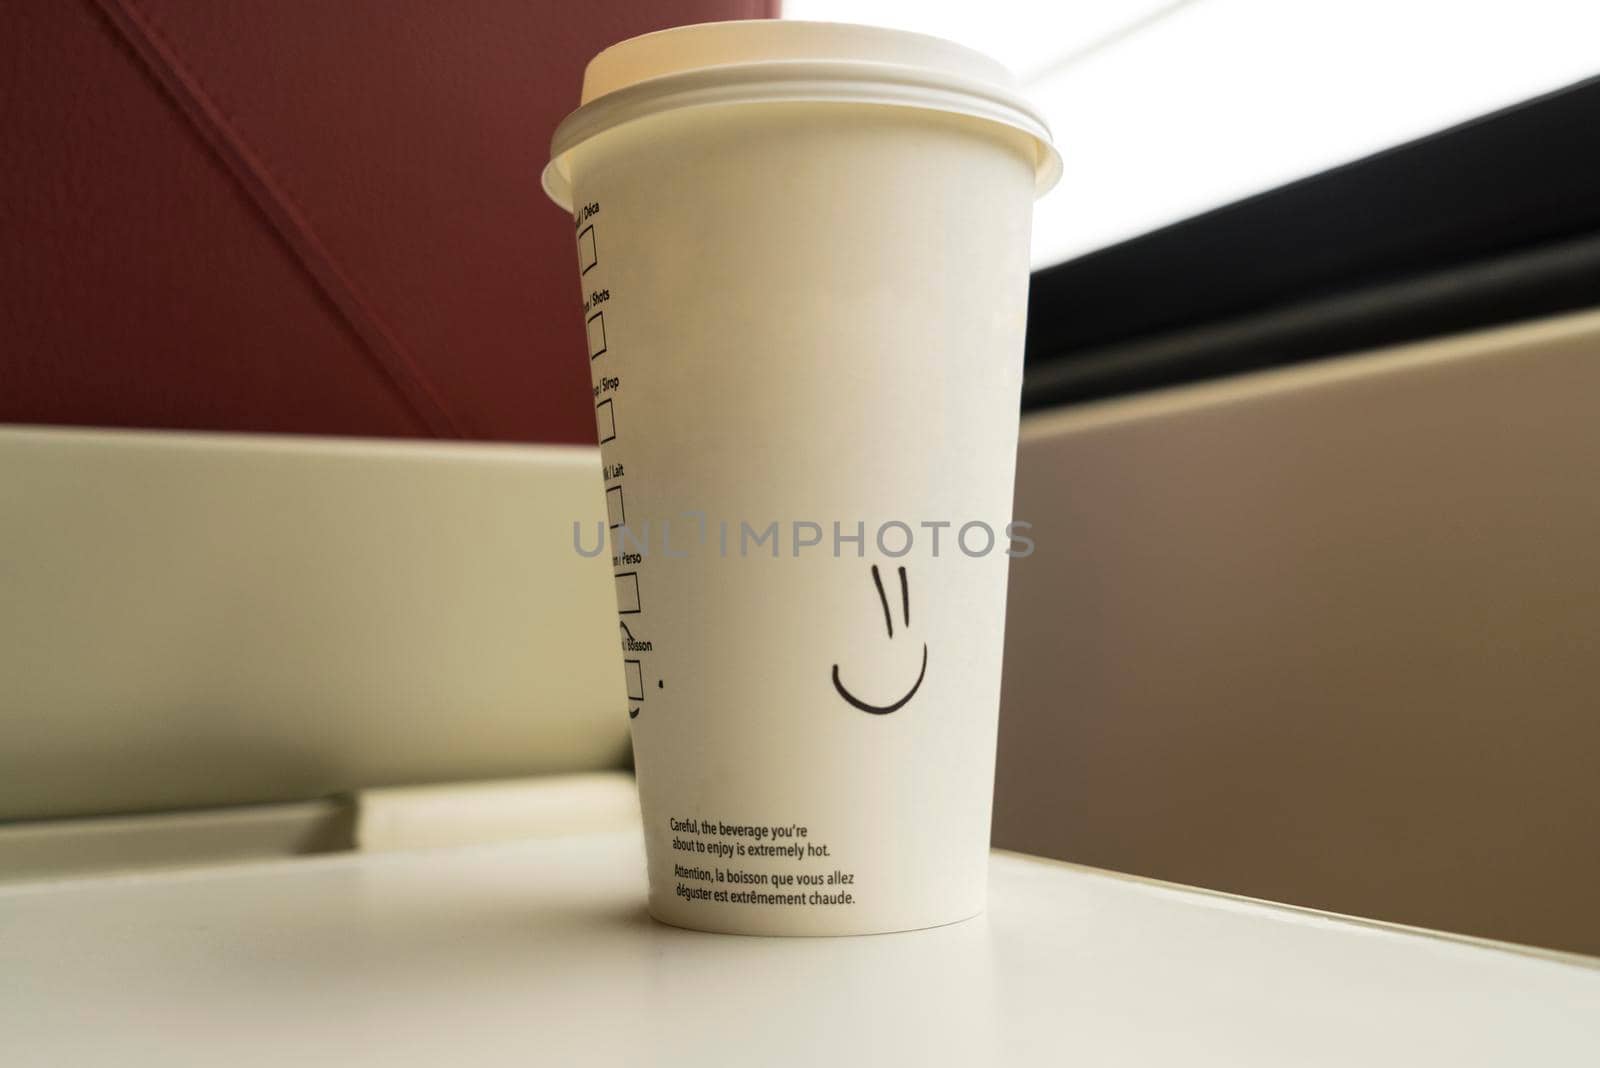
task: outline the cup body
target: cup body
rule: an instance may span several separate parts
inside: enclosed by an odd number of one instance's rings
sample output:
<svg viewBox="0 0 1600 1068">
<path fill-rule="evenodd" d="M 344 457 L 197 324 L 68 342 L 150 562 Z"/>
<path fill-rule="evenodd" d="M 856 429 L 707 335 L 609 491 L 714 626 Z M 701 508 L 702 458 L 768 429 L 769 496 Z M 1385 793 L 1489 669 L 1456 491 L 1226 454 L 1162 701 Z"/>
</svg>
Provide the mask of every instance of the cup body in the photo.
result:
<svg viewBox="0 0 1600 1068">
<path fill-rule="evenodd" d="M 571 151 L 572 196 L 609 516 L 608 536 L 648 857 L 651 914 L 672 925 L 732 933 L 826 935 L 917 929 L 972 917 L 984 907 L 1005 606 L 1013 486 L 1035 170 L 1028 139 L 992 123 L 910 107 L 789 102 L 687 108 L 623 124 Z M 579 550 L 595 550 L 596 530 L 576 535 Z"/>
</svg>

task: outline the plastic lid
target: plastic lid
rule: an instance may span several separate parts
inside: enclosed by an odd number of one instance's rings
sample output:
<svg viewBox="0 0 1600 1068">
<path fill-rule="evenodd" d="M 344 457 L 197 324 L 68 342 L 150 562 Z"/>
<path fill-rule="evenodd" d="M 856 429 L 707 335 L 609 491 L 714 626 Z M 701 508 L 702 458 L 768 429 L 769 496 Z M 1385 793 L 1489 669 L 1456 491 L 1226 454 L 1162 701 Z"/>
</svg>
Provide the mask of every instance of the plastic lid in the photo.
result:
<svg viewBox="0 0 1600 1068">
<path fill-rule="evenodd" d="M 652 33 L 621 42 L 596 55 L 586 69 L 580 106 L 559 125 L 552 139 L 551 159 L 542 176 L 544 190 L 562 207 L 572 210 L 568 154 L 580 143 L 618 125 L 671 110 L 710 105 L 788 101 L 867 103 L 918 108 L 962 115 L 1005 125 L 1032 137 L 1036 148 L 1036 194 L 1049 190 L 1061 176 L 1062 164 L 1044 120 L 1023 98 L 1011 73 L 999 63 L 971 49 L 935 37 L 869 26 L 777 20 L 748 20 L 693 25 Z"/>
</svg>

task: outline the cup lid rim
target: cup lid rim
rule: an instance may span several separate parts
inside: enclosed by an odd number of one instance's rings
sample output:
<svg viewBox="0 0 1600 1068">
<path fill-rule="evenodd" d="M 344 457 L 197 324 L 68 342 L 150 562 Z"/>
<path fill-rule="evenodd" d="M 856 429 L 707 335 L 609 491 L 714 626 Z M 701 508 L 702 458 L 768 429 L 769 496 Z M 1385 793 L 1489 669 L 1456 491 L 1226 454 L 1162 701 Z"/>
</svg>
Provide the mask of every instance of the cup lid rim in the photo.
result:
<svg viewBox="0 0 1600 1068">
<path fill-rule="evenodd" d="M 602 51 L 587 66 L 581 105 L 557 126 L 541 182 L 548 195 L 565 209 L 572 210 L 568 154 L 581 143 L 609 129 L 650 115 L 699 106 L 783 102 L 837 102 L 907 107 L 961 115 L 1010 127 L 1028 136 L 1035 145 L 1036 196 L 1056 183 L 1063 168 L 1044 118 L 1021 96 L 1014 77 L 1000 63 L 972 49 L 936 37 L 879 27 L 780 20 L 747 20 L 684 26 L 632 38 Z"/>
</svg>

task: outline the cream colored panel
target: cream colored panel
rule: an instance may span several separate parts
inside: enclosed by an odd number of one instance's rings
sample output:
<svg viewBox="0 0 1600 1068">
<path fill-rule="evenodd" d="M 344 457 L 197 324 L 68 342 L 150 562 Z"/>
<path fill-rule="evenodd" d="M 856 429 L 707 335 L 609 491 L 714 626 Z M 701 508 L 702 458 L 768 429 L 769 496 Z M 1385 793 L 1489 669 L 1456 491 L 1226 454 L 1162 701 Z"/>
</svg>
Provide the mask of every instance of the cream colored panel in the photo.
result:
<svg viewBox="0 0 1600 1068">
<path fill-rule="evenodd" d="M 349 850 L 352 846 L 355 811 L 348 801 L 323 799 L 300 802 L 167 813 L 0 823 L 0 884 L 246 862 Z"/>
<path fill-rule="evenodd" d="M 632 774 L 614 771 L 508 780 L 381 788 L 362 791 L 355 798 L 354 845 L 365 852 L 382 852 L 445 847 L 533 838 L 550 838 L 634 830 L 640 822 L 639 794 Z"/>
<path fill-rule="evenodd" d="M 590 449 L 0 428 L 0 819 L 304 799 L 367 786 L 609 768 L 626 758 L 626 721 L 609 559 L 581 559 L 572 548 L 572 522 L 603 517 L 598 452 Z"/>
</svg>

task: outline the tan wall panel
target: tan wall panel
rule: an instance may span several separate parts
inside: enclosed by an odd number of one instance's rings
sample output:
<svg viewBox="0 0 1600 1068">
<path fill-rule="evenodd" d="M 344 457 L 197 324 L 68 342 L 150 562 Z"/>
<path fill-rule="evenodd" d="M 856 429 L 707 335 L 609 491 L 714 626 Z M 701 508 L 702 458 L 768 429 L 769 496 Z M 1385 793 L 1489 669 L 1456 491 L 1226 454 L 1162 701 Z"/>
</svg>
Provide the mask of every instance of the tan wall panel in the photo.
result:
<svg viewBox="0 0 1600 1068">
<path fill-rule="evenodd" d="M 1034 524 L 1038 553 L 1013 565 L 995 824 L 995 844 L 1149 876 L 1400 922 L 1600 954 L 1600 543 L 1600 314 L 1590 313 L 1366 356 L 1032 417 L 1024 423 L 1015 515 Z"/>
</svg>

